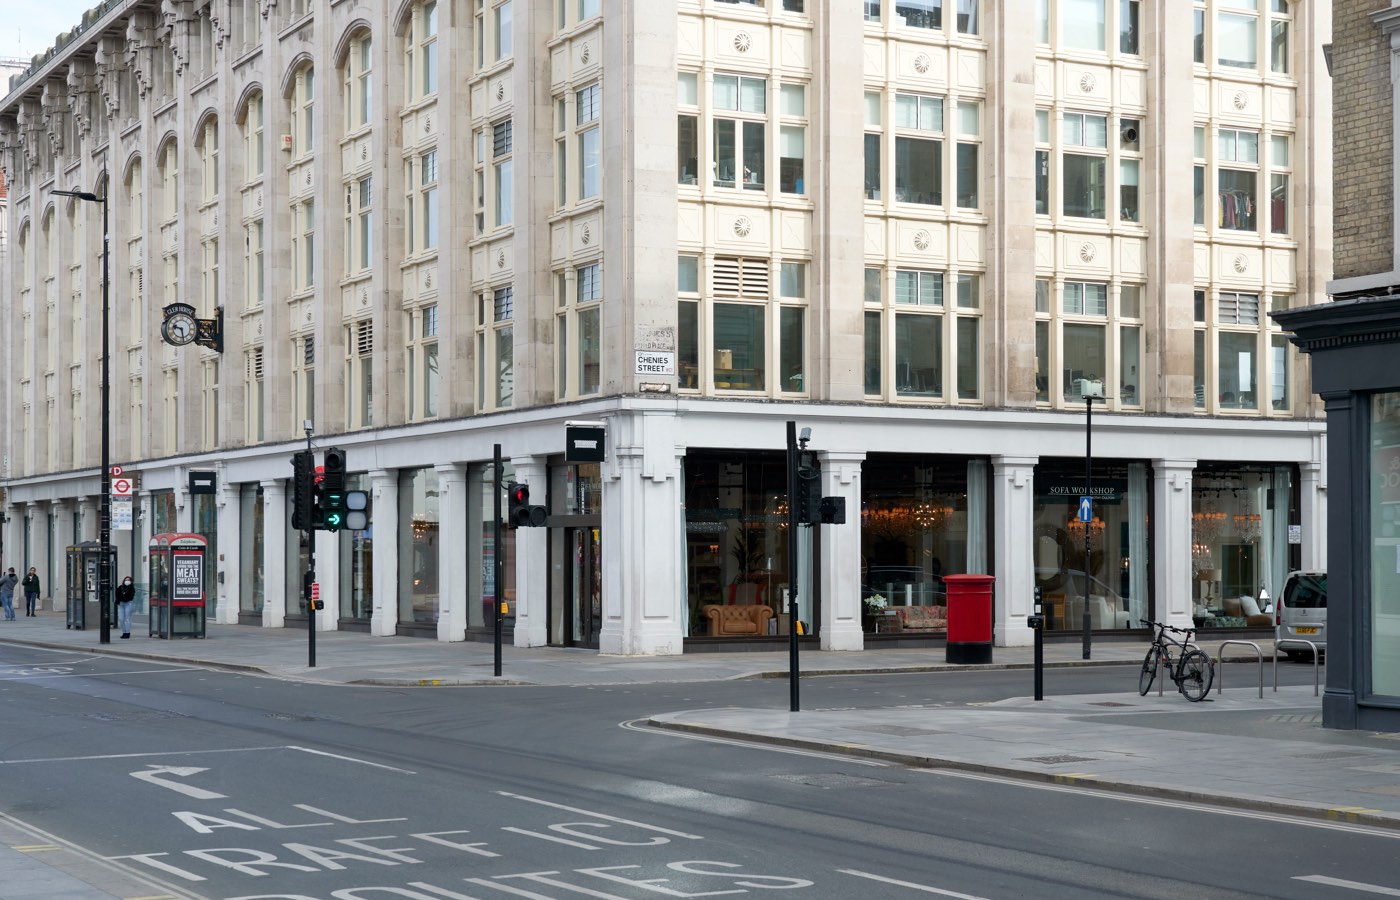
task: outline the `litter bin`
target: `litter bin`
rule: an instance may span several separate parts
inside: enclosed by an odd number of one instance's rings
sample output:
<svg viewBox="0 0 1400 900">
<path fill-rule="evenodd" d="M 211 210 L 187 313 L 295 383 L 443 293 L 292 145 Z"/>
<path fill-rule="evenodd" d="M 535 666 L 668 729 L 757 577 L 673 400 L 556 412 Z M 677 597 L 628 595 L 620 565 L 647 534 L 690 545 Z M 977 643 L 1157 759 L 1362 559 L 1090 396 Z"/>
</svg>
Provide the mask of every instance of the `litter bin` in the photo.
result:
<svg viewBox="0 0 1400 900">
<path fill-rule="evenodd" d="M 993 660 L 993 575 L 944 575 L 947 601 L 947 629 L 946 662 L 959 664 L 990 664 Z"/>
</svg>

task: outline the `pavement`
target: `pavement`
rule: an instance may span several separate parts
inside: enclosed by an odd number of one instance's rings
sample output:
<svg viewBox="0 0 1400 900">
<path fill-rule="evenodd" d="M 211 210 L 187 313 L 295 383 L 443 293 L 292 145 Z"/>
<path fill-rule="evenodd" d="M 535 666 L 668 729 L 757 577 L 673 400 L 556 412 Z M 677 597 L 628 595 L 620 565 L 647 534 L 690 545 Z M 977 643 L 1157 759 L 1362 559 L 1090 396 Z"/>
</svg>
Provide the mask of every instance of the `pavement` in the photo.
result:
<svg viewBox="0 0 1400 900">
<path fill-rule="evenodd" d="M 1010 698 L 994 702 L 849 709 L 712 708 L 658 713 L 648 718 L 651 727 L 885 761 L 893 764 L 971 773 L 1400 830 L 1400 735 L 1322 730 L 1321 703 L 1311 684 L 1271 688 L 1269 665 L 1260 669 L 1249 649 L 1232 646 L 1207 702 L 1189 703 L 1168 681 L 1162 694 L 1137 695 L 1137 669 L 1123 673 L 1123 691 L 1109 694 Z M 494 645 L 333 631 L 316 634 L 316 667 L 310 666 L 306 631 L 210 624 L 207 639 L 164 640 L 147 637 L 144 617 L 137 617 L 132 639 L 100 644 L 97 629 L 69 630 L 61 613 L 43 612 L 35 617 L 0 622 L 0 646 L 7 643 L 221 669 L 320 684 L 413 687 L 629 685 L 788 677 L 786 644 L 770 652 L 690 653 L 672 657 L 626 658 L 569 648 L 502 648 L 502 676 L 494 676 Z M 908 647 L 829 653 L 804 648 L 799 661 L 803 677 L 860 674 L 894 679 L 904 673 L 1032 667 L 1032 648 L 995 648 L 991 666 L 947 665 L 942 647 Z M 0 882 L 13 891 L 33 877 L 34 893 L 0 891 L 0 896 L 106 898 L 112 894 L 38 890 L 55 874 L 24 844 L 13 843 L 0 813 Z M 1080 642 L 1045 644 L 1046 666 L 1138 665 L 1147 649 L 1143 640 L 1095 640 L 1090 661 L 1083 661 Z M 1219 643 L 1201 640 L 1202 649 L 1218 658 Z"/>
</svg>

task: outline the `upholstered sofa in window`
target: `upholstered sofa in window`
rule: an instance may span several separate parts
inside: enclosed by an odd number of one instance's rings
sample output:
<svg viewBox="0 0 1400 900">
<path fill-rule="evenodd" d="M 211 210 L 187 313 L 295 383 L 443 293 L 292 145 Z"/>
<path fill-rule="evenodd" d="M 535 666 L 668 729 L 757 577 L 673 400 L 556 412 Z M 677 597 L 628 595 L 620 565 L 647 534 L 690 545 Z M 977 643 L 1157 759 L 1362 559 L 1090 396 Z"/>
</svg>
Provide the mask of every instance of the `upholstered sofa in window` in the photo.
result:
<svg viewBox="0 0 1400 900">
<path fill-rule="evenodd" d="M 767 635 L 767 621 L 773 617 L 773 611 L 768 605 L 754 604 L 739 604 L 735 605 L 709 604 L 701 608 L 707 618 L 709 627 L 708 635 L 714 637 Z"/>
<path fill-rule="evenodd" d="M 946 606 L 891 606 L 885 610 L 886 618 L 893 618 L 893 627 L 889 628 L 889 633 L 923 633 L 946 632 L 947 627 Z"/>
</svg>

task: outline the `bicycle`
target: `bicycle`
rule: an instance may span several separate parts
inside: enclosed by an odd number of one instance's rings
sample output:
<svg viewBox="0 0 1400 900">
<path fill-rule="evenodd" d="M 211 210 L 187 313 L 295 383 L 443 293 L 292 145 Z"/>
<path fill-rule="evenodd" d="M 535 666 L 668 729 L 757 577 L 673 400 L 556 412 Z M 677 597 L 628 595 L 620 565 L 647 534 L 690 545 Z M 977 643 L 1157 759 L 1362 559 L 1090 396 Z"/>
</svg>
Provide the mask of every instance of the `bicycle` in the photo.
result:
<svg viewBox="0 0 1400 900">
<path fill-rule="evenodd" d="M 1215 671 L 1213 662 L 1206 653 L 1190 643 L 1195 629 L 1182 629 L 1146 620 L 1139 620 L 1145 625 L 1156 630 L 1152 644 L 1143 662 L 1138 684 L 1140 695 L 1146 696 L 1157 676 L 1158 667 L 1164 662 L 1167 674 L 1189 701 L 1198 702 L 1207 695 L 1213 683 Z M 1180 642 L 1166 635 L 1167 631 L 1186 636 Z M 1174 662 L 1171 647 L 1176 647 L 1182 652 Z"/>
</svg>

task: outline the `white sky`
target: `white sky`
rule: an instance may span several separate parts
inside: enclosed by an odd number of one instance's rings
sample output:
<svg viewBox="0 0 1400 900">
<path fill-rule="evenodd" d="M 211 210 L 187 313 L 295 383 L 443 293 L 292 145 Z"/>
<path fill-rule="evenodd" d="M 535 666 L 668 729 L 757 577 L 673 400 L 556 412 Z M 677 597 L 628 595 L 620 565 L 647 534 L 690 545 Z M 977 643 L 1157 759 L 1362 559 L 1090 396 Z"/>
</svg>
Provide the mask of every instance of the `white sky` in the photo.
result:
<svg viewBox="0 0 1400 900">
<path fill-rule="evenodd" d="M 79 23 L 85 11 L 98 5 L 101 0 L 0 0 L 0 57 L 17 57 L 28 61 L 33 55 L 44 52 L 53 45 L 55 37 L 60 33 L 71 29 Z"/>
</svg>

